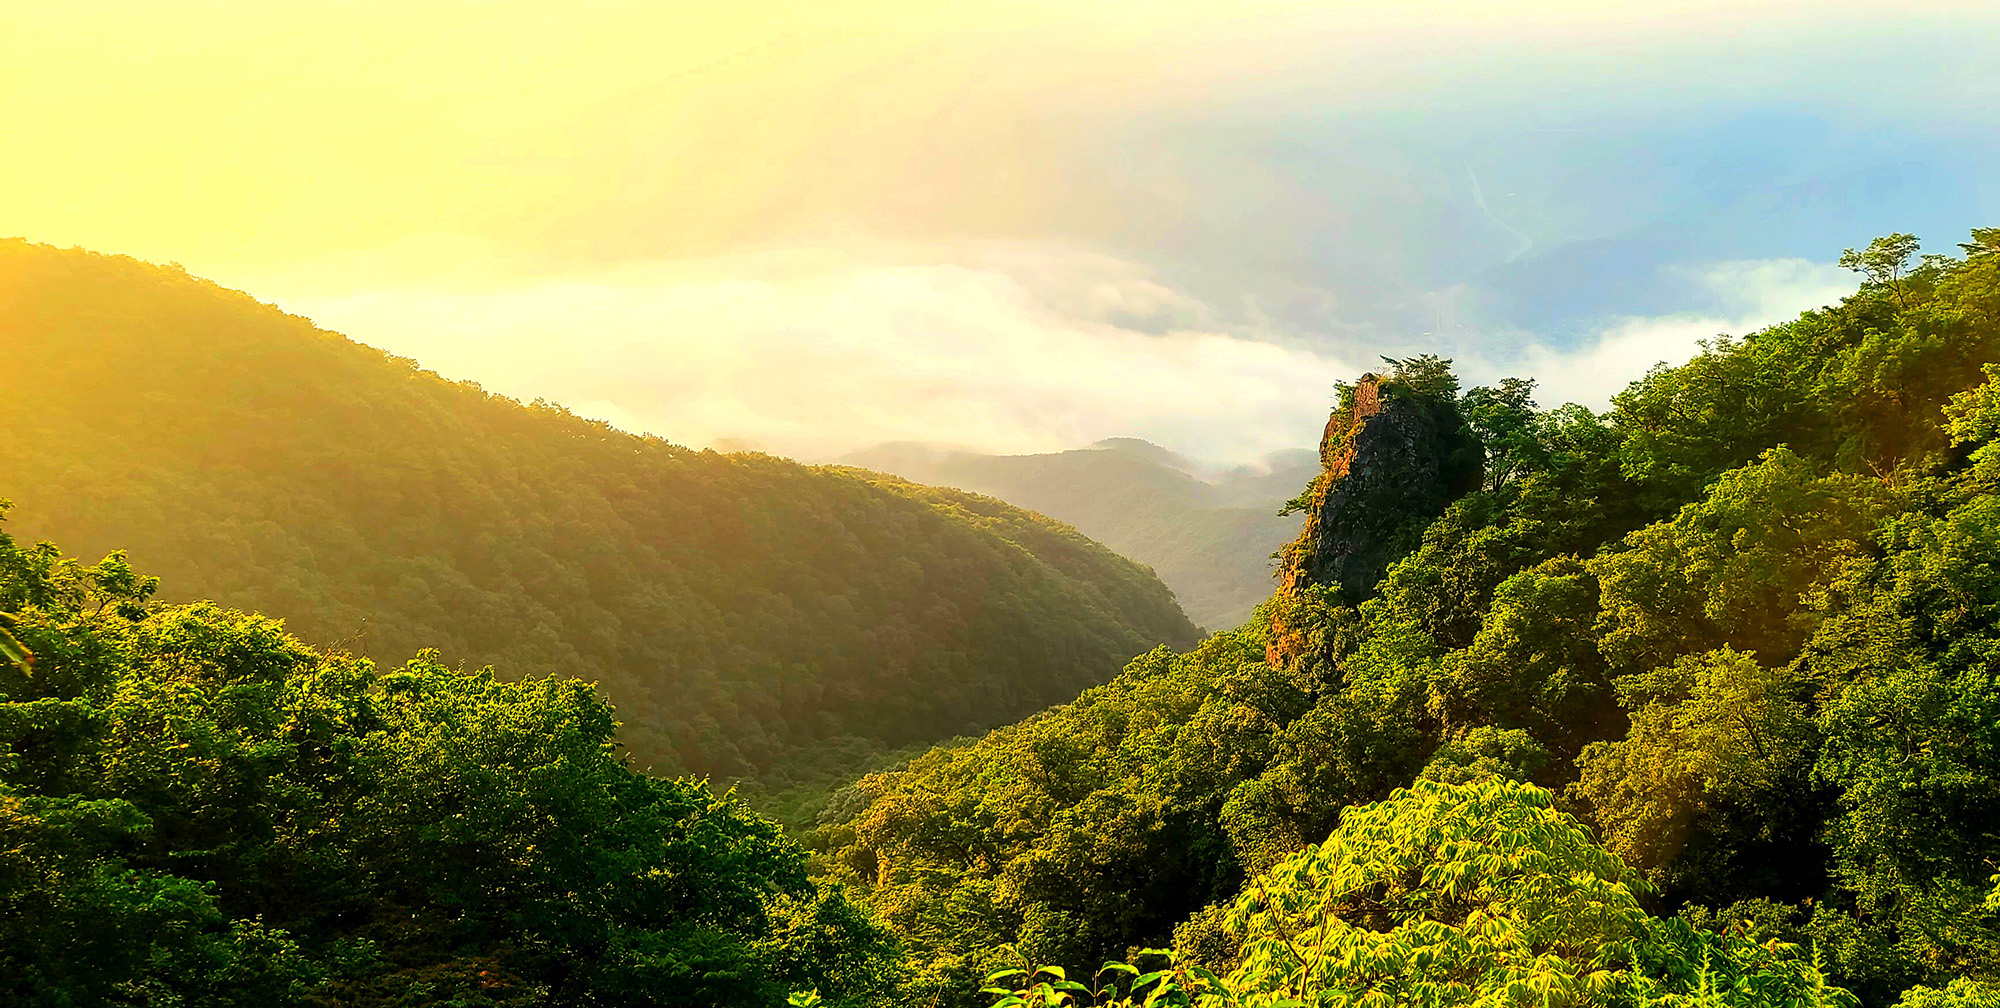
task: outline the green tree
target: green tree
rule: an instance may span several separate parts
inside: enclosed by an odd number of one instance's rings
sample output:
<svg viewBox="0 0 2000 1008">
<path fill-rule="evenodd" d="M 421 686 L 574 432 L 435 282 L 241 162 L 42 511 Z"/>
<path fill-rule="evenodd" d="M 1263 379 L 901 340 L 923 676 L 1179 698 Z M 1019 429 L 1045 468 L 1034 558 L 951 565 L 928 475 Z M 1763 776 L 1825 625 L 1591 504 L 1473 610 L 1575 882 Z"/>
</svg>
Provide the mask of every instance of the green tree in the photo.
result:
<svg viewBox="0 0 2000 1008">
<path fill-rule="evenodd" d="M 1432 687 L 1428 707 L 1451 730 L 1462 731 L 1482 725 L 1525 730 L 1548 751 L 1571 759 L 1588 742 L 1616 735 L 1623 719 L 1614 707 L 1608 667 L 1599 651 L 1594 627 L 1599 617 L 1599 583 L 1583 562 L 1568 556 L 1543 562 L 1500 583 L 1478 632 L 1467 647 L 1453 652 L 1442 662 L 1443 674 Z"/>
<path fill-rule="evenodd" d="M 1819 742 L 1807 700 L 1810 694 L 1789 669 L 1761 666 L 1753 656 L 1727 648 L 1683 658 L 1671 666 L 1618 680 L 1619 697 L 1631 710 L 1631 728 L 1622 740 L 1591 743 L 1576 760 L 1580 775 L 1575 791 L 1589 802 L 1609 849 L 1651 873 L 1677 895 L 1713 898 L 1756 893 L 1798 897 L 1823 881 L 1809 868 L 1823 858 L 1816 841 L 1823 799 L 1811 781 L 1811 760 Z M 1790 876 L 1805 867 L 1803 883 Z"/>
<path fill-rule="evenodd" d="M 1781 662 L 1795 654 L 1815 618 L 1813 601 L 1865 555 L 1867 540 L 1887 501 L 1878 483 L 1841 473 L 1822 476 L 1810 461 L 1784 448 L 1773 448 L 1755 463 L 1722 475 L 1703 499 L 1682 508 L 1672 521 L 1648 526 L 1625 537 L 1624 548 L 1595 558 L 1588 565 L 1602 585 L 1601 647 L 1616 667 L 1636 671 L 1670 662 L 1680 654 L 1729 644 Z"/>
<path fill-rule="evenodd" d="M 1973 228 L 1970 232 L 1971 242 L 1960 243 L 1960 247 L 1969 258 L 2000 253 L 2000 228 Z"/>
<path fill-rule="evenodd" d="M 1902 232 L 1873 239 L 1866 248 L 1860 251 L 1851 248 L 1845 249 L 1837 261 L 1841 267 L 1861 273 L 1872 283 L 1889 288 L 1896 293 L 1900 303 L 1907 307 L 1900 285 L 1910 260 L 1921 244 L 1915 236 Z"/>
</svg>

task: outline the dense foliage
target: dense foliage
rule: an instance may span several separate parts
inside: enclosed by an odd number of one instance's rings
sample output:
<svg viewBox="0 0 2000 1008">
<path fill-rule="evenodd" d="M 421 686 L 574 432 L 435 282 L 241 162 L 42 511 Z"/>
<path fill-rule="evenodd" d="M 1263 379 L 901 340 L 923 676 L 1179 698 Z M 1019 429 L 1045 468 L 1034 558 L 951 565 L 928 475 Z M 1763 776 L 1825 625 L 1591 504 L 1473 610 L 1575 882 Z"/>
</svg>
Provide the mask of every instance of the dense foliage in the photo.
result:
<svg viewBox="0 0 2000 1008">
<path fill-rule="evenodd" d="M 13 241 L 0 243 L 0 490 L 19 504 L 13 520 L 23 533 L 94 553 L 122 547 L 181 599 L 208 598 L 282 617 L 300 638 L 390 662 L 433 646 L 455 661 L 596 680 L 619 706 L 633 751 L 661 771 L 787 777 L 866 762 L 883 750 L 985 730 L 1073 696 L 1148 647 L 1191 644 L 1196 632 L 1152 573 L 1061 526 L 997 501 L 847 469 L 811 468 L 764 456 L 699 453 L 581 419 L 549 405 L 522 406 L 427 372 L 172 268 Z"/>
<path fill-rule="evenodd" d="M 1634 1008 L 1830 1008 L 1854 1004 L 1852 994 L 1830 986 L 1799 945 L 1752 941 L 1735 928 L 1716 933 L 1646 915 L 1638 900 L 1646 885 L 1594 841 L 1581 823 L 1552 807 L 1552 793 L 1530 785 L 1490 779 L 1472 785 L 1421 781 L 1379 803 L 1353 808 L 1325 844 L 1310 845 L 1251 882 L 1229 910 L 1228 923 L 1243 936 L 1239 965 L 1225 974 L 1183 961 L 1148 973 L 1120 963 L 1099 971 L 1096 988 L 1025 970 L 998 971 L 987 980 L 1018 984 L 990 989 L 1007 1004 L 1099 1004 L 1129 1008 L 1141 1003 L 1227 1008 L 1445 1008 L 1514 1005 L 1619 1005 Z"/>
<path fill-rule="evenodd" d="M 894 960 L 888 937 L 839 893 L 807 879 L 805 853 L 767 822 L 700 783 L 646 777 L 614 755 L 612 711 L 587 683 L 553 676 L 510 682 L 441 665 L 430 651 L 387 673 L 365 660 L 314 652 L 266 618 L 205 603 L 171 607 L 147 601 L 156 587 L 115 554 L 91 568 L 0 534 L 0 611 L 8 612 L 15 652 L 0 663 L 0 1001 L 19 1006 L 162 1005 L 289 1006 L 778 1005 L 795 989 L 822 988 L 855 1005 L 883 987 Z"/>
<path fill-rule="evenodd" d="M 1277 884 L 1332 904 L 1310 927 L 1343 950 L 1337 973 L 1292 991 L 1309 1003 L 1378 1003 L 1353 962 L 1406 926 L 1468 928 L 1471 915 L 1399 917 L 1351 866 L 1388 856 L 1441 792 L 1425 785 L 1367 813 L 1341 814 L 1421 781 L 1474 788 L 1530 780 L 1597 833 L 1600 851 L 1560 819 L 1535 829 L 1545 899 L 1583 867 L 1619 891 L 1620 923 L 1590 941 L 1639 942 L 1624 959 L 1579 938 L 1549 982 L 1584 985 L 1597 962 L 1666 984 L 1641 991 L 1661 1004 L 1815 1003 L 1840 998 L 1813 972 L 1871 1005 L 1991 1004 L 2000 981 L 2000 480 L 2000 242 L 1978 231 L 1963 260 L 1929 257 L 1911 267 L 1907 236 L 1890 236 L 1850 259 L 1866 278 L 1855 297 L 1740 339 L 1720 338 L 1685 365 L 1658 368 L 1617 397 L 1612 413 L 1536 408 L 1526 381 L 1461 393 L 1428 362 L 1405 391 L 1456 411 L 1484 448 L 1483 480 L 1447 506 L 1368 593 L 1308 582 L 1276 596 L 1247 624 L 1184 655 L 1158 649 L 1071 704 L 863 780 L 830 803 L 814 841 L 832 875 L 849 880 L 913 952 L 912 997 L 976 1005 L 981 978 L 1025 960 L 1081 971 L 1147 946 L 1173 946 L 1182 965 L 1220 978 L 1278 960 L 1243 901 Z M 1795 982 L 1810 995 L 1746 1002 L 1658 971 L 1696 961 L 1714 982 Z M 1483 821 L 1558 814 L 1514 788 L 1515 811 L 1482 811 Z M 1570 939 L 1527 930 L 1514 937 L 1544 955 Z M 1405 984 L 1423 973 L 1411 961 L 1366 975 Z M 1544 1003 L 1502 987 L 1478 1004 Z M 1646 941 L 1678 943 L 1674 955 L 1649 960 Z"/>
</svg>

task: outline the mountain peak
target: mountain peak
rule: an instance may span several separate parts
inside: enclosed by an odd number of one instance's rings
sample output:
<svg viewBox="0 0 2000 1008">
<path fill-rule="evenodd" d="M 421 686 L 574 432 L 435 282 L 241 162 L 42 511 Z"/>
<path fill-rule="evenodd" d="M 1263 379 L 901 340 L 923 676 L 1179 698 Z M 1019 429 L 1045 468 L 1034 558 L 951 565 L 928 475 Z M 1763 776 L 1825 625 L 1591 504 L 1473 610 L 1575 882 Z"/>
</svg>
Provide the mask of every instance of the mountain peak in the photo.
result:
<svg viewBox="0 0 2000 1008">
<path fill-rule="evenodd" d="M 1098 450 L 1117 451 L 1144 458 L 1155 463 L 1190 474 L 1199 475 L 1203 467 L 1191 460 L 1171 450 L 1143 439 L 1132 437 L 1109 437 L 1093 443 L 1085 450 Z"/>
</svg>

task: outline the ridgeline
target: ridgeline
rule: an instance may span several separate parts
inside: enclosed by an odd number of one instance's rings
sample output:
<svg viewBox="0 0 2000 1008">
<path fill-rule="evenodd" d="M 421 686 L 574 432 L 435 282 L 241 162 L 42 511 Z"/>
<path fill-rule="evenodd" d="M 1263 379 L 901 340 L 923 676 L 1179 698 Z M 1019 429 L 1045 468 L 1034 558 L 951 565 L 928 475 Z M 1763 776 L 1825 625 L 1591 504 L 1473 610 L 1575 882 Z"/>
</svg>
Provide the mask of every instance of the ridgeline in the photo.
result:
<svg viewBox="0 0 2000 1008">
<path fill-rule="evenodd" d="M 865 764 L 885 750 L 984 730 L 1069 698 L 1156 644 L 1192 645 L 1197 633 L 1153 574 L 1063 526 L 990 499 L 855 470 L 804 466 L 768 456 L 701 453 L 451 381 L 178 270 L 117 257 L 0 241 L 0 495 L 13 499 L 16 536 L 53 539 L 84 553 L 124 549 L 177 599 L 211 599 L 281 618 L 300 639 L 395 664 L 428 647 L 453 663 L 596 680 L 619 708 L 626 745 L 660 772 L 809 779 Z"/>
</svg>

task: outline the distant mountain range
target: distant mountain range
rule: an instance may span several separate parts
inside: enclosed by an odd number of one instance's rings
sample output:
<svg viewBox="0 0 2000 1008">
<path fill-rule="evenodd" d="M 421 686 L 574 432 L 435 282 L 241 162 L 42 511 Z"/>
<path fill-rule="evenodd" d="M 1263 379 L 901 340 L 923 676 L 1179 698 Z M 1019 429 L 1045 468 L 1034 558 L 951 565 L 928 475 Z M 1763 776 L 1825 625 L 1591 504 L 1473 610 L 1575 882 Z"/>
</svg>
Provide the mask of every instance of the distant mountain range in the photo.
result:
<svg viewBox="0 0 2000 1008">
<path fill-rule="evenodd" d="M 1205 467 L 1156 444 L 1133 438 L 1111 438 L 1085 448 L 1049 454 L 995 455 L 913 442 L 887 443 L 844 456 L 842 463 L 891 473 L 922 483 L 955 487 L 999 498 L 1066 523 L 1124 555 L 1152 567 L 1172 590 L 1191 619 L 1210 630 L 1235 627 L 1272 591 L 1270 554 L 1297 534 L 1300 518 L 1277 516 L 1278 509 L 1307 485 L 1321 469 L 1315 449 L 1303 448 L 1273 454 L 1261 465 L 1218 470 Z"/>
</svg>

